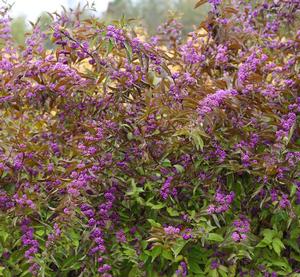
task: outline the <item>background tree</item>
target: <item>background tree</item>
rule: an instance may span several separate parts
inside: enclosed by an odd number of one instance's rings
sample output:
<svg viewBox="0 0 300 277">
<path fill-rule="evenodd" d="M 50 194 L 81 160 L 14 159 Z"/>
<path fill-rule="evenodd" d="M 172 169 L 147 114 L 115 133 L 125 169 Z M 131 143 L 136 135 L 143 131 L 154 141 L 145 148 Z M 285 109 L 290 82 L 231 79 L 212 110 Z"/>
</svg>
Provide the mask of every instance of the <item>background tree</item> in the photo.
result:
<svg viewBox="0 0 300 277">
<path fill-rule="evenodd" d="M 206 16 L 209 9 L 209 5 L 204 5 L 197 9 L 194 9 L 195 4 L 195 0 L 177 0 L 175 4 L 175 10 L 181 14 L 181 21 L 184 27 L 183 28 L 183 34 L 185 35 L 192 31 L 193 30 L 193 26 L 198 26 L 201 21 L 203 21 Z"/>
<path fill-rule="evenodd" d="M 181 17 L 181 21 L 184 25 L 183 34 L 186 35 L 193 30 L 193 26 L 197 26 L 204 18 L 209 8 L 209 5 L 204 5 L 198 9 L 194 9 L 195 1 L 193 0 L 168 0 L 164 1 L 158 0 L 140 0 L 132 2 L 133 1 L 119 0 L 115 0 L 109 4 L 108 8 L 104 16 L 104 18 L 108 21 L 112 19 L 119 19 L 123 15 L 128 18 L 134 18 L 139 19 L 141 23 L 151 35 L 156 33 L 157 27 L 167 20 L 170 11 L 171 11 Z"/>
<path fill-rule="evenodd" d="M 25 41 L 25 33 L 29 30 L 29 26 L 26 23 L 26 17 L 24 16 L 20 16 L 18 17 L 17 17 L 13 20 L 11 25 L 12 33 L 14 40 L 19 44 L 24 45 Z"/>
</svg>

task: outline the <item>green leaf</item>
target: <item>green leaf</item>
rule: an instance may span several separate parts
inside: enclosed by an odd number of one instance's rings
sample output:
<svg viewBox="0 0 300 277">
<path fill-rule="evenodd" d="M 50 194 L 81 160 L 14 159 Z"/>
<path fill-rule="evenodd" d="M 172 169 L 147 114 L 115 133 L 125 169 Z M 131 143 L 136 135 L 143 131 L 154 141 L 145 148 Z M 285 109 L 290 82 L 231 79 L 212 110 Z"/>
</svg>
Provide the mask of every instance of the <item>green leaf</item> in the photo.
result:
<svg viewBox="0 0 300 277">
<path fill-rule="evenodd" d="M 203 273 L 203 272 L 197 262 L 193 261 L 189 261 L 189 268 L 191 272 L 196 273 Z"/>
<path fill-rule="evenodd" d="M 162 166 L 165 167 L 172 167 L 171 161 L 168 159 L 166 159 L 162 161 Z"/>
<path fill-rule="evenodd" d="M 139 270 L 137 266 L 135 266 L 137 265 L 133 266 L 128 274 L 128 277 L 134 277 L 139 276 Z"/>
<path fill-rule="evenodd" d="M 82 264 L 82 262 L 81 262 L 85 257 L 84 255 L 83 257 L 77 256 L 72 256 L 64 260 L 64 263 L 62 264 L 61 269 L 62 271 L 75 270 L 80 268 Z"/>
<path fill-rule="evenodd" d="M 164 206 L 165 208 L 165 204 L 163 203 L 156 204 L 148 203 L 148 204 L 151 208 L 155 210 L 159 210 L 163 208 Z"/>
<path fill-rule="evenodd" d="M 132 196 L 132 197 L 136 199 L 139 198 L 139 194 L 142 192 L 144 192 L 144 189 L 140 187 L 137 187 L 134 179 L 131 179 L 131 190 L 127 192 L 126 191 L 126 195 Z"/>
<path fill-rule="evenodd" d="M 196 129 L 191 132 L 191 137 L 193 140 L 195 146 L 198 151 L 200 149 L 203 150 L 204 144 L 203 139 L 202 139 L 200 134 L 198 130 Z"/>
<path fill-rule="evenodd" d="M 177 212 L 175 209 L 174 209 L 170 207 L 167 208 L 167 212 L 168 212 L 170 216 L 175 217 L 175 216 L 179 216 L 178 210 Z"/>
<path fill-rule="evenodd" d="M 134 137 L 132 132 L 128 132 L 127 135 L 128 140 L 131 140 L 129 141 L 133 140 Z"/>
<path fill-rule="evenodd" d="M 179 164 L 175 164 L 174 166 L 176 169 L 178 173 L 183 173 L 185 170 L 183 166 Z"/>
<path fill-rule="evenodd" d="M 272 246 L 276 254 L 280 256 L 281 250 L 285 248 L 284 244 L 282 242 L 279 238 L 275 238 L 272 242 Z"/>
<path fill-rule="evenodd" d="M 264 240 L 261 240 L 255 247 L 259 248 L 263 248 L 267 246 L 268 246 L 268 242 L 267 244 Z"/>
<path fill-rule="evenodd" d="M 269 229 L 264 229 L 262 233 L 263 233 L 264 239 L 257 245 L 255 246 L 258 247 L 264 247 L 271 244 L 273 240 L 273 238 L 277 235 L 276 232 L 276 231 Z"/>
<path fill-rule="evenodd" d="M 250 260 L 252 260 L 251 254 L 246 250 L 244 249 L 240 249 L 238 252 L 238 256 L 243 257 L 245 257 L 249 259 Z"/>
<path fill-rule="evenodd" d="M 13 276 L 10 270 L 9 269 L 5 269 L 3 272 L 3 276 L 6 277 L 13 277 Z"/>
<path fill-rule="evenodd" d="M 224 240 L 222 236 L 216 233 L 209 233 L 208 236 L 208 240 L 218 242 L 222 242 Z"/>
<path fill-rule="evenodd" d="M 291 197 L 294 196 L 297 190 L 297 186 L 293 184 L 291 188 L 290 195 Z"/>
<path fill-rule="evenodd" d="M 37 229 L 36 234 L 41 237 L 45 234 L 45 230 L 41 229 L 39 230 L 38 231 Z"/>
<path fill-rule="evenodd" d="M 218 273 L 223 277 L 228 277 L 228 274 L 222 270 L 220 269 L 218 269 Z"/>
<path fill-rule="evenodd" d="M 274 230 L 268 229 L 264 229 L 263 232 L 262 231 L 264 237 L 272 239 L 275 235 L 276 237 L 276 232 Z"/>
<path fill-rule="evenodd" d="M 183 256 L 182 255 L 178 255 L 175 259 L 174 262 L 178 262 L 183 260 Z"/>
<path fill-rule="evenodd" d="M 176 241 L 175 245 L 172 246 L 171 250 L 173 251 L 175 258 L 176 258 L 184 247 L 186 245 L 187 241 L 182 239 L 180 239 Z"/>
<path fill-rule="evenodd" d="M 160 255 L 162 251 L 162 248 L 159 246 L 157 246 L 153 248 L 151 252 L 151 256 L 152 258 L 151 262 L 152 262 L 154 261 L 156 257 Z"/>
<path fill-rule="evenodd" d="M 217 269 L 213 269 L 212 271 L 211 269 L 209 273 L 211 274 L 208 276 L 214 277 L 218 277 L 219 275 Z"/>
<path fill-rule="evenodd" d="M 228 272 L 228 268 L 223 265 L 219 265 L 218 270 L 219 268 L 219 272 L 220 270 L 224 272 Z"/>
<path fill-rule="evenodd" d="M 113 39 L 109 39 L 108 43 L 107 44 L 107 50 L 106 55 L 107 55 L 112 52 L 113 48 L 114 48 L 114 44 L 112 40 Z"/>
<path fill-rule="evenodd" d="M 171 260 L 173 260 L 173 256 L 171 252 L 168 250 L 164 249 L 162 252 L 162 255 L 165 259 L 173 261 Z"/>
<path fill-rule="evenodd" d="M 28 268 L 28 270 L 21 272 L 23 273 L 19 276 L 22 277 L 28 277 L 32 276 L 32 275 L 29 270 Z"/>
<path fill-rule="evenodd" d="M 9 236 L 10 235 L 6 232 L 1 230 L 0 233 L 0 237 L 4 243 L 5 243 L 7 239 Z"/>
<path fill-rule="evenodd" d="M 275 266 L 282 268 L 281 269 L 289 273 L 292 271 L 292 270 L 286 258 L 278 258 L 278 260 L 277 260 L 273 258 L 270 261 L 274 267 Z"/>
<path fill-rule="evenodd" d="M 159 227 L 157 228 L 161 227 L 161 224 L 160 224 L 156 222 L 152 219 L 147 219 L 147 220 L 150 224 L 152 227 Z"/>
<path fill-rule="evenodd" d="M 130 45 L 126 42 L 124 44 L 125 46 L 127 57 L 129 61 L 132 61 L 132 49 Z"/>
<path fill-rule="evenodd" d="M 216 225 L 220 228 L 221 228 L 219 221 L 219 220 L 216 214 L 212 214 L 212 216 Z"/>
<path fill-rule="evenodd" d="M 76 233 L 73 229 L 69 231 L 68 234 L 70 235 L 72 243 L 76 248 L 79 246 L 80 236 L 80 234 Z"/>
<path fill-rule="evenodd" d="M 143 167 L 139 166 L 141 167 L 137 167 L 136 169 L 137 171 L 140 175 L 144 175 L 145 173 Z"/>
</svg>

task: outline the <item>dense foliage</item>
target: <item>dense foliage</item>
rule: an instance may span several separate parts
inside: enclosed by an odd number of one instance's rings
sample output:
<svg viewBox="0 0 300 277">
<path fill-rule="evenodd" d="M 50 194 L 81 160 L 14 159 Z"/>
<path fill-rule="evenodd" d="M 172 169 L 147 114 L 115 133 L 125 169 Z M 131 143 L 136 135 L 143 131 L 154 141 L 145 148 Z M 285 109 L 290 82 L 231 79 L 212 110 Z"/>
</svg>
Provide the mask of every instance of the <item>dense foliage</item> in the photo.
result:
<svg viewBox="0 0 300 277">
<path fill-rule="evenodd" d="M 0 276 L 268 276 L 299 276 L 300 262 L 300 130 L 299 126 L 300 90 L 300 0 L 268 1 L 231 1 L 209 0 L 212 8 L 206 18 L 185 42 L 181 37 L 181 24 L 171 19 L 159 28 L 157 37 L 147 38 L 124 21 L 107 26 L 97 18 L 81 20 L 79 11 L 54 15 L 53 23 L 46 32 L 41 32 L 38 22 L 26 39 L 26 47 L 16 45 L 11 37 L 10 22 L 6 8 L 1 8 L 0 31 L 1 46 L 0 65 L 0 143 Z M 53 52 L 43 48 L 49 37 L 55 45 Z M 207 1 L 203 0 L 196 3 L 199 7 Z"/>
</svg>

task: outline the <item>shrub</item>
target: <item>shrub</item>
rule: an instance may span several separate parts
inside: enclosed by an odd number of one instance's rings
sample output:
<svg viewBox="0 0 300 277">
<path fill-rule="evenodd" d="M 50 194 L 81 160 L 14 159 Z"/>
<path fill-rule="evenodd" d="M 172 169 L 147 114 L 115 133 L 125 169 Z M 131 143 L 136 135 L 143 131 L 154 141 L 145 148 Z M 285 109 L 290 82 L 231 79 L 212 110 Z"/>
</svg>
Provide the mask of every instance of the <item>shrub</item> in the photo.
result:
<svg viewBox="0 0 300 277">
<path fill-rule="evenodd" d="M 159 33 L 156 37 L 142 39 L 124 19 L 114 25 L 106 25 L 97 18 L 81 19 L 79 11 L 53 15 L 53 23 L 46 32 L 41 32 L 38 23 L 33 25 L 33 31 L 26 37 L 26 48 L 17 45 L 11 40 L 10 21 L 5 7 L 1 9 L 1 46 L 0 67 L 1 81 L 0 171 L 1 177 L 0 200 L 1 217 L 0 240 L 0 275 L 5 276 L 288 276 L 299 276 L 300 260 L 300 230 L 299 226 L 300 180 L 299 169 L 300 151 L 299 124 L 300 96 L 299 52 L 300 44 L 299 19 L 300 4 L 299 0 L 271 1 L 229 1 L 209 0 L 212 7 L 205 21 L 185 41 L 180 34 L 181 25 L 171 19 L 159 29 Z M 44 44 L 50 37 L 55 47 L 50 51 L 45 49 Z M 199 1 L 197 6 L 207 2 Z"/>
</svg>

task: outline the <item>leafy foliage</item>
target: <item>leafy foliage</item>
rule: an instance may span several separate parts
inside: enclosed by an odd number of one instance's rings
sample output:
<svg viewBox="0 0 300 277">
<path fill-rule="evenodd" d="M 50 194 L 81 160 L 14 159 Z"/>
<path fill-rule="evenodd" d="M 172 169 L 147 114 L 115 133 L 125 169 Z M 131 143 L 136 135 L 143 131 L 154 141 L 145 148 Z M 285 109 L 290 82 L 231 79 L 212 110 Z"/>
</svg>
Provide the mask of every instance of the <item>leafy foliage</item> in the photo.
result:
<svg viewBox="0 0 300 277">
<path fill-rule="evenodd" d="M 38 23 L 33 25 L 33 32 L 27 35 L 25 47 L 13 44 L 6 7 L 1 8 L 0 35 L 1 42 L 0 77 L 0 276 L 249 276 L 299 276 L 300 260 L 300 207 L 300 139 L 299 135 L 300 87 L 300 43 L 299 20 L 300 4 L 298 0 L 274 1 L 228 1 L 211 0 L 196 2 L 197 7 L 208 2 L 212 7 L 206 18 L 185 42 L 181 37 L 180 24 L 173 18 L 161 26 L 157 36 L 149 38 L 131 28 L 124 18 L 114 25 L 106 25 L 97 18 L 82 19 L 80 9 L 53 15 L 53 23 L 43 32 Z M 44 47 L 50 37 L 55 47 L 51 51 Z"/>
</svg>

